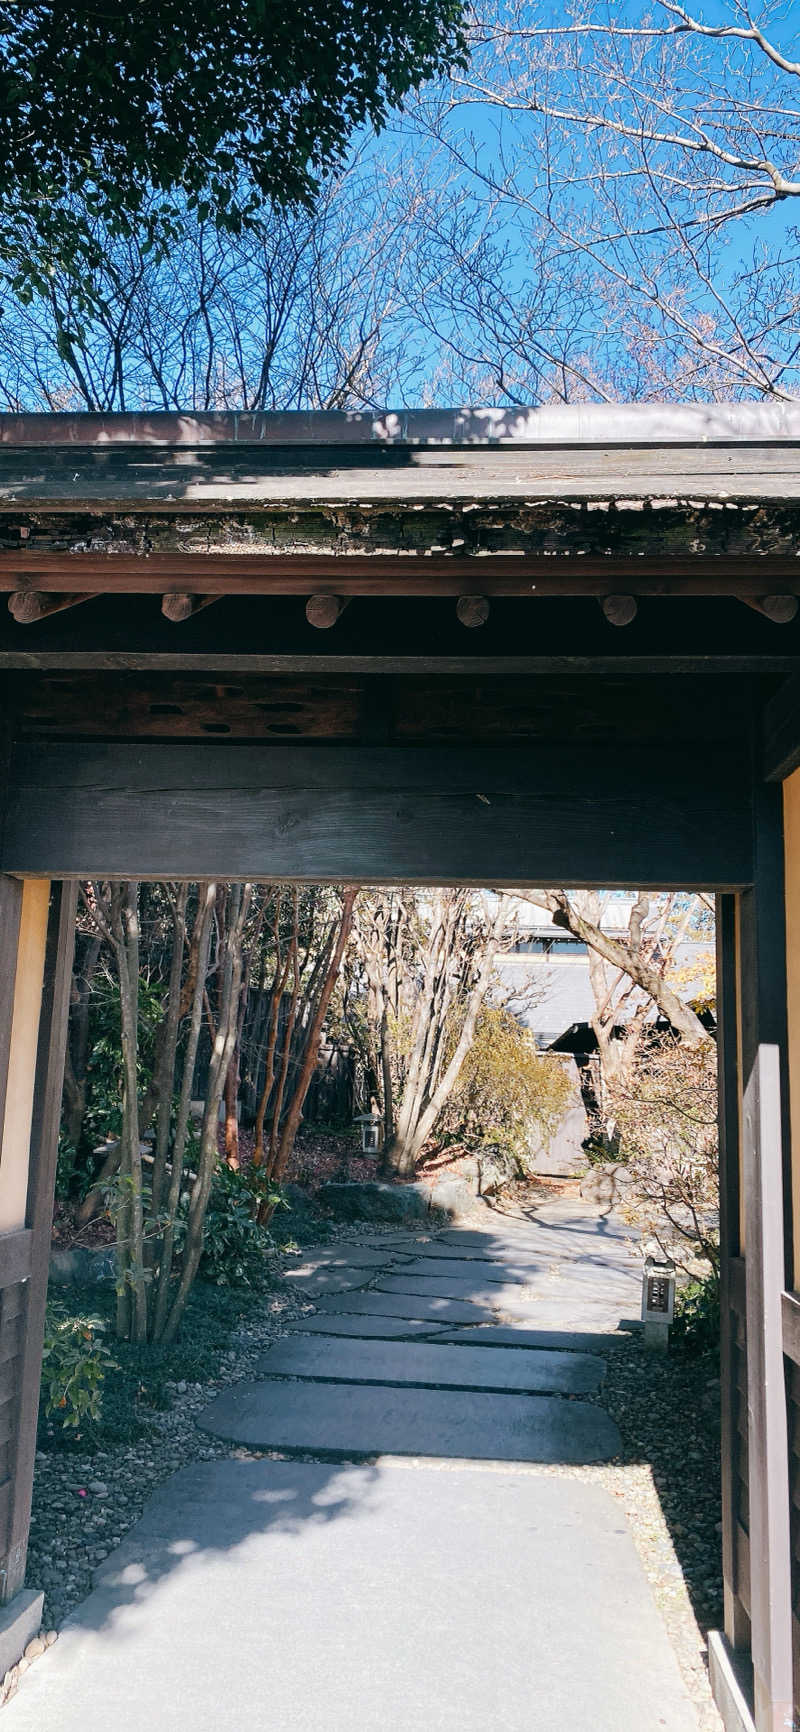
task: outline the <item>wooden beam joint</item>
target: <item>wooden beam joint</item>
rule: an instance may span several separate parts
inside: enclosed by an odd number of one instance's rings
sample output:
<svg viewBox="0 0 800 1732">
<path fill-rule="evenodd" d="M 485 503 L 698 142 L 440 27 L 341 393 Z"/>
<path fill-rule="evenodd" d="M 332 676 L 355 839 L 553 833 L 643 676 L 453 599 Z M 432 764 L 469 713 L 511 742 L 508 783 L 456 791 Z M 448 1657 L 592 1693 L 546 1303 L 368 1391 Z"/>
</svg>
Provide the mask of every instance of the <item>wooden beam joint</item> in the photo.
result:
<svg viewBox="0 0 800 1732">
<path fill-rule="evenodd" d="M 625 627 L 634 621 L 638 612 L 638 604 L 636 598 L 629 594 L 610 594 L 601 598 L 601 609 L 607 621 L 615 627 Z"/>
<path fill-rule="evenodd" d="M 456 613 L 459 623 L 466 628 L 475 629 L 482 627 L 489 618 L 491 607 L 488 598 L 483 595 L 461 595 L 458 600 L 456 606 Z"/>
<path fill-rule="evenodd" d="M 13 591 L 8 600 L 9 611 L 14 619 L 21 624 L 34 624 L 51 615 L 77 605 L 93 598 L 91 593 L 60 594 L 28 589 Z"/>
<path fill-rule="evenodd" d="M 222 597 L 215 595 L 199 595 L 187 592 L 170 592 L 162 595 L 161 610 L 164 617 L 173 623 L 181 623 Z"/>
<path fill-rule="evenodd" d="M 332 628 L 337 622 L 348 604 L 347 598 L 327 592 L 321 592 L 310 596 L 306 603 L 305 612 L 308 623 L 316 629 L 326 630 Z"/>
</svg>

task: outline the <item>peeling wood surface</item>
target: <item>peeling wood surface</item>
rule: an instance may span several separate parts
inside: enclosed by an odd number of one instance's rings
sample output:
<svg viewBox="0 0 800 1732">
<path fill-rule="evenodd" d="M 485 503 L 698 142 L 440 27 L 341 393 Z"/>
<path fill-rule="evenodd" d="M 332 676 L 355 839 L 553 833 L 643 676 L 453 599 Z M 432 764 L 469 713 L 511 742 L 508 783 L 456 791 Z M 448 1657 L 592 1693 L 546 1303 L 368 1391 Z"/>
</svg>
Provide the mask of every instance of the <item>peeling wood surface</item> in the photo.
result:
<svg viewBox="0 0 800 1732">
<path fill-rule="evenodd" d="M 625 506 L 533 501 L 465 504 L 457 501 L 369 506 L 363 501 L 201 512 L 196 508 L 113 507 L 106 498 L 93 510 L 81 509 L 73 494 L 64 498 L 62 509 L 26 503 L 15 510 L 0 506 L 0 585 L 7 589 L 30 587 L 52 592 L 86 583 L 89 587 L 201 590 L 210 585 L 241 593 L 270 589 L 302 594 L 326 585 L 347 593 L 470 593 L 555 593 L 572 583 L 599 595 L 609 583 L 619 593 L 630 593 L 639 584 L 652 593 L 681 593 L 681 586 L 737 584 L 753 596 L 795 583 L 800 569 L 800 503 L 656 504 L 640 510 Z"/>
<path fill-rule="evenodd" d="M 367 451 L 357 445 L 327 450 L 324 445 L 177 449 L 127 446 L 29 449 L 0 445 L 0 499 L 6 508 L 150 510 L 214 511 L 353 503 L 400 508 L 422 503 L 585 502 L 601 510 L 613 500 L 632 511 L 645 512 L 650 502 L 690 506 L 712 501 L 724 510 L 740 502 L 800 500 L 800 445 L 589 446 L 584 448 L 391 445 Z"/>
</svg>

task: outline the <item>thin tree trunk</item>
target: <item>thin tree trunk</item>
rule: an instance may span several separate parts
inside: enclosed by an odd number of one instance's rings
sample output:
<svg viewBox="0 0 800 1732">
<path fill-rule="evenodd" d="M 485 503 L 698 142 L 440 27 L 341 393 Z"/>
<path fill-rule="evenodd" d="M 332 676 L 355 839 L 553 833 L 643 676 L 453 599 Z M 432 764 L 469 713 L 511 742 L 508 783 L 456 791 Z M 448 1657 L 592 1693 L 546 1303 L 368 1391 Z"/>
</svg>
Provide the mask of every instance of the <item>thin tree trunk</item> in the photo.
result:
<svg viewBox="0 0 800 1732">
<path fill-rule="evenodd" d="M 178 888 L 172 910 L 173 916 L 172 951 L 166 1015 L 159 1034 L 155 1072 L 155 1085 L 157 1097 L 156 1131 L 150 1212 L 154 1222 L 158 1216 L 161 1206 L 169 1147 L 177 1054 L 181 1017 L 181 987 L 186 937 L 186 915 L 188 896 L 188 884 L 182 884 Z"/>
<path fill-rule="evenodd" d="M 208 968 L 216 885 L 212 882 L 198 884 L 198 901 L 190 948 L 190 965 L 193 987 L 180 1093 L 171 1154 L 170 1184 L 165 1206 L 151 1334 L 154 1341 L 161 1341 L 168 1313 L 174 1249 L 175 1227 L 180 1198 L 182 1174 L 188 1132 L 194 1072 L 203 1017 L 203 1001 Z"/>
<path fill-rule="evenodd" d="M 279 1182 L 285 1172 L 301 1119 L 303 1106 L 318 1058 L 322 1030 L 351 930 L 356 889 L 348 889 L 343 893 L 338 932 L 333 950 L 329 957 L 324 978 L 306 1035 L 302 1061 L 280 1138 L 276 1158 L 270 1169 L 270 1176 Z"/>
<path fill-rule="evenodd" d="M 242 973 L 242 935 L 252 889 L 250 885 L 232 884 L 226 899 L 225 922 L 221 926 L 222 965 L 218 983 L 218 1020 L 209 1074 L 209 1083 L 205 1105 L 197 1172 L 190 1194 L 189 1209 L 180 1280 L 160 1338 L 167 1344 L 175 1339 L 202 1254 L 205 1217 L 218 1157 L 217 1144 L 217 1124 L 224 1086 L 236 1038 Z"/>
</svg>

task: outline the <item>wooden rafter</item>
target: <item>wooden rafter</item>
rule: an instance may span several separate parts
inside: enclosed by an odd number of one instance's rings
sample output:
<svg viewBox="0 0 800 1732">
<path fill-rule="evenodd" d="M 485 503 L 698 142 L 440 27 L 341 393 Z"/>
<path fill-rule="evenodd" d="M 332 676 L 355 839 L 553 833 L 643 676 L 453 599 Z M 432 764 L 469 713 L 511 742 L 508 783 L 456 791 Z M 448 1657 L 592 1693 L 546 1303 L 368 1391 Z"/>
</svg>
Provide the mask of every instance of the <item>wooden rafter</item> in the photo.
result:
<svg viewBox="0 0 800 1732">
<path fill-rule="evenodd" d="M 13 590 L 9 595 L 8 608 L 13 618 L 20 624 L 34 624 L 53 614 L 63 611 L 93 598 L 94 592 L 49 593 L 34 589 Z"/>
</svg>

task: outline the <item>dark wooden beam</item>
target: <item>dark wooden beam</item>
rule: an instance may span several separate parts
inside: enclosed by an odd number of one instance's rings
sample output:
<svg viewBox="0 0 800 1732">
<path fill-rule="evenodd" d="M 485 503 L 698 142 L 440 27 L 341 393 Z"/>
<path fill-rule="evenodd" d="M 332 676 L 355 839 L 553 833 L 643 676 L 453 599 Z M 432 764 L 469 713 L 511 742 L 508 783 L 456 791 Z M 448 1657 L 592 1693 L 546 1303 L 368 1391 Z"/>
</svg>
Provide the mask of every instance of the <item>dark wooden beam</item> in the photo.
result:
<svg viewBox="0 0 800 1732">
<path fill-rule="evenodd" d="M 603 553 L 568 549 L 539 554 L 513 549 L 506 552 L 377 554 L 359 553 L 250 552 L 244 542 L 240 552 L 149 552 L 145 549 L 129 552 L 40 551 L 33 547 L 0 554 L 0 591 L 69 595 L 154 593 L 307 596 L 318 588 L 343 597 L 381 596 L 594 597 L 601 600 L 610 594 L 643 597 L 699 596 L 762 600 L 766 577 L 789 596 L 800 593 L 800 561 L 782 556 L 761 557 L 764 568 L 760 573 L 752 558 L 657 553 L 628 557 L 617 537 L 608 537 Z"/>
<path fill-rule="evenodd" d="M 13 754 L 2 865 L 21 874 L 42 872 L 46 863 L 61 876 L 246 877 L 375 882 L 568 883 L 732 888 L 750 881 L 752 866 L 749 790 L 736 748 L 679 757 L 671 745 L 649 744 L 620 754 L 591 744 L 481 747 L 269 746 L 210 742 L 195 745 L 103 744 L 18 746 Z"/>
<path fill-rule="evenodd" d="M 762 773 L 768 781 L 783 781 L 800 765 L 800 674 L 794 674 L 785 680 L 764 707 L 761 726 Z"/>
</svg>

